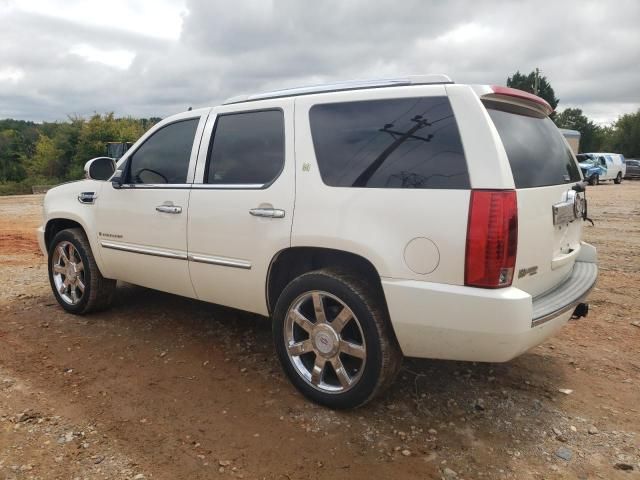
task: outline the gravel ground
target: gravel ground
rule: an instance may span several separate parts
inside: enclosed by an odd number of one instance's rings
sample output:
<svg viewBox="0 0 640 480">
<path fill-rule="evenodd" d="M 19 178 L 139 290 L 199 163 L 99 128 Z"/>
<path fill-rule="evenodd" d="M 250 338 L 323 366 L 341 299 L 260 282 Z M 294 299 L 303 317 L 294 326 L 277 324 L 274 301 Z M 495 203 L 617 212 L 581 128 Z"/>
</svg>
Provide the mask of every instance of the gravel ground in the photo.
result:
<svg viewBox="0 0 640 480">
<path fill-rule="evenodd" d="M 640 478 L 640 256 L 640 182 L 625 182 L 621 185 L 605 184 L 588 189 L 590 214 L 596 227 L 586 227 L 586 239 L 598 247 L 602 277 L 591 297 L 591 312 L 588 318 L 569 323 L 559 335 L 511 362 L 500 365 L 406 359 L 399 378 L 389 392 L 362 409 L 336 413 L 305 401 L 286 381 L 274 356 L 268 320 L 257 316 L 124 284 L 119 286 L 112 310 L 85 317 L 68 316 L 57 306 L 49 290 L 43 256 L 39 255 L 33 229 L 39 224 L 42 196 L 0 197 L 0 273 L 5 280 L 0 291 L 0 479 L 264 478 L 268 479 L 395 478 L 496 479 L 591 478 L 614 479 Z"/>
</svg>

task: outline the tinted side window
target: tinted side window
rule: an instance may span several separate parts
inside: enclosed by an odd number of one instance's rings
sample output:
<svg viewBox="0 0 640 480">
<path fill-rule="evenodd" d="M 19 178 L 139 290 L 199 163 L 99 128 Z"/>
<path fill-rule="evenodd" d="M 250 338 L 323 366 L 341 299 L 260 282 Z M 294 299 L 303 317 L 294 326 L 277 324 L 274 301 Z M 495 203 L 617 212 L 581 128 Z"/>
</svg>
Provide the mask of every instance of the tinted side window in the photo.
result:
<svg viewBox="0 0 640 480">
<path fill-rule="evenodd" d="M 329 186 L 345 187 L 420 188 L 460 189 L 469 188 L 469 176 L 459 133 L 449 101 L 446 97 L 423 97 L 351 102 L 314 105 L 310 111 L 311 133 L 322 179 Z"/>
<path fill-rule="evenodd" d="M 170 124 L 157 131 L 140 147 L 134 152 L 129 161 L 129 183 L 144 184 L 181 184 L 186 182 L 188 167 L 196 130 L 200 118 L 195 118 Z"/>
<path fill-rule="evenodd" d="M 510 110 L 511 107 L 487 104 L 489 114 L 500 136 L 509 160 L 516 188 L 529 188 L 562 184 L 568 182 L 576 182 L 581 180 L 579 169 L 573 158 L 571 151 L 565 142 L 561 133 L 549 117 L 534 115 L 522 110 Z"/>
<path fill-rule="evenodd" d="M 272 181 L 278 176 L 284 164 L 284 116 L 281 110 L 268 110 L 224 115 L 217 119 L 214 133 L 209 153 L 209 165 L 206 180 L 208 184 L 258 184 L 263 185 Z"/>
</svg>

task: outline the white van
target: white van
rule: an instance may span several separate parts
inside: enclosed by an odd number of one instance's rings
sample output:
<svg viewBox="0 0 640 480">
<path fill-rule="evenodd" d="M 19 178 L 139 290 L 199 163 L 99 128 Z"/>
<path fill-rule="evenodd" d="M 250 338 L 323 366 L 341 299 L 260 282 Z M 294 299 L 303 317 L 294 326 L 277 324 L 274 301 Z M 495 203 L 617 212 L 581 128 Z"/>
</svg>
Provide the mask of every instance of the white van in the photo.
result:
<svg viewBox="0 0 640 480">
<path fill-rule="evenodd" d="M 605 180 L 613 180 L 615 184 L 620 184 L 626 173 L 625 157 L 621 154 L 611 153 L 586 153 L 577 155 L 584 178 L 589 180 L 589 183 L 593 185 Z"/>
</svg>

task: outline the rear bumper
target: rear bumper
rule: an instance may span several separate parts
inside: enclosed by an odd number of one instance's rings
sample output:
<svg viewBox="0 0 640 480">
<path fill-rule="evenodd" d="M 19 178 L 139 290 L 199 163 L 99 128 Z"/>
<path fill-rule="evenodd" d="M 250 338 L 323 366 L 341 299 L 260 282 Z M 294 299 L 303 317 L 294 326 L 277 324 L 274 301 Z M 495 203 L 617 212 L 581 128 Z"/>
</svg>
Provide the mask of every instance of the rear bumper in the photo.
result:
<svg viewBox="0 0 640 480">
<path fill-rule="evenodd" d="M 555 333 L 569 320 L 576 305 L 584 300 L 597 280 L 597 264 L 589 262 L 576 262 L 572 274 L 561 284 L 551 291 L 534 299 L 527 293 L 515 287 L 492 290 L 408 280 L 381 279 L 396 337 L 405 356 L 470 361 L 501 362 L 507 361 L 538 345 Z"/>
<path fill-rule="evenodd" d="M 540 325 L 568 311 L 572 312 L 576 305 L 584 300 L 595 285 L 598 274 L 597 263 L 592 263 L 579 261 L 574 264 L 574 268 L 568 278 L 562 283 L 551 291 L 533 299 L 532 304 L 533 315 L 532 322 L 533 327 Z"/>
</svg>

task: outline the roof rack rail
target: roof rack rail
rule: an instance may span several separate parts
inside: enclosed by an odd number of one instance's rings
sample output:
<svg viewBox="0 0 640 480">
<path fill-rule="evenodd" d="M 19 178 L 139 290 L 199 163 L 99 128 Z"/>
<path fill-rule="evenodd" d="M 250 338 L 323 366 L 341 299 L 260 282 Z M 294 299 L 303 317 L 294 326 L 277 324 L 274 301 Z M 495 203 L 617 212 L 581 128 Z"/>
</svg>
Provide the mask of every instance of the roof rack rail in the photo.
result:
<svg viewBox="0 0 640 480">
<path fill-rule="evenodd" d="M 454 83 L 449 76 L 442 74 L 430 74 L 428 75 L 414 75 L 398 78 L 371 80 L 361 80 L 349 81 L 318 85 L 298 87 L 267 92 L 248 95 L 240 95 L 229 98 L 222 103 L 224 105 L 291 96 L 296 96 L 339 91 L 400 86 L 435 84 L 450 84 Z"/>
</svg>

